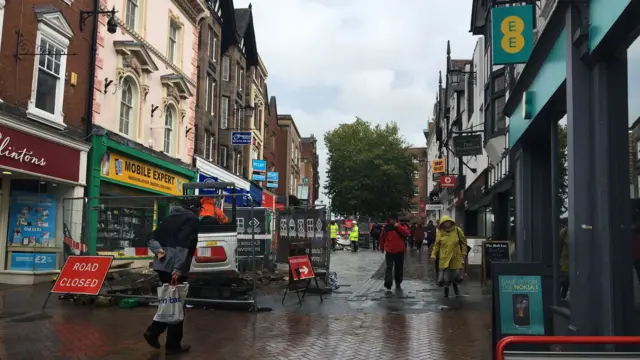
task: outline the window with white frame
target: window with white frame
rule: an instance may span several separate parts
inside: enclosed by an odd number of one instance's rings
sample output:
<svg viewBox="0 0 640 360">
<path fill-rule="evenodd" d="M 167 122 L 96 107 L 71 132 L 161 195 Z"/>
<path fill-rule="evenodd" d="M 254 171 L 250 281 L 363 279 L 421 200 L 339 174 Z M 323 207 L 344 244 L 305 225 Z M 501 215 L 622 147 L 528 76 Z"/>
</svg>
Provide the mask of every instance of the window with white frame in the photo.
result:
<svg viewBox="0 0 640 360">
<path fill-rule="evenodd" d="M 167 55 L 170 62 L 177 63 L 178 45 L 179 26 L 174 21 L 170 21 L 169 32 L 168 54 Z"/>
<path fill-rule="evenodd" d="M 259 159 L 259 150 L 257 146 L 253 146 L 252 149 L 252 159 L 256 159 L 255 160 Z"/>
<path fill-rule="evenodd" d="M 228 149 L 226 146 L 221 146 L 220 149 L 219 160 L 219 164 L 224 167 L 226 168 L 227 167 L 227 163 Z"/>
<path fill-rule="evenodd" d="M 205 88 L 205 92 L 206 110 L 209 114 L 214 115 L 215 111 L 216 87 L 215 79 L 211 76 L 207 74 L 207 83 Z"/>
<path fill-rule="evenodd" d="M 212 143 L 212 136 L 210 132 L 209 131 L 205 131 L 204 136 L 204 140 L 205 144 L 204 145 L 204 155 L 203 153 L 204 158 L 208 160 L 212 160 L 211 155 L 212 155 L 212 151 L 211 147 Z"/>
<path fill-rule="evenodd" d="M 222 80 L 225 81 L 229 81 L 230 77 L 230 59 L 228 56 L 224 56 L 222 60 Z"/>
<path fill-rule="evenodd" d="M 242 91 L 243 87 L 243 81 L 242 79 L 244 75 L 244 71 L 242 68 L 240 63 L 238 62 L 236 66 L 236 83 L 237 89 L 238 91 Z"/>
<path fill-rule="evenodd" d="M 128 76 L 121 81 L 120 103 L 119 122 L 119 132 L 127 136 L 132 136 L 135 132 L 134 130 L 137 116 L 138 94 L 138 89 L 136 83 Z"/>
<path fill-rule="evenodd" d="M 172 155 L 173 149 L 173 143 L 172 138 L 175 121 L 177 117 L 175 110 L 173 106 L 167 105 L 165 109 L 165 116 L 164 139 L 164 147 L 163 149 L 165 153 Z"/>
<path fill-rule="evenodd" d="M 208 29 L 209 38 L 208 41 L 208 54 L 210 61 L 215 62 L 216 62 L 217 56 L 217 38 L 215 32 L 213 28 L 209 26 Z"/>
<path fill-rule="evenodd" d="M 221 107 L 220 120 L 220 128 L 223 129 L 227 129 L 228 127 L 228 122 L 229 102 L 229 98 L 224 96 L 221 98 L 221 102 L 220 107 Z"/>
<path fill-rule="evenodd" d="M 232 151 L 231 154 L 231 160 L 230 171 L 235 174 L 236 172 L 236 153 Z"/>
<path fill-rule="evenodd" d="M 243 173 L 242 154 L 240 153 L 238 153 L 236 157 L 236 174 L 240 176 L 241 176 L 245 175 Z"/>
<path fill-rule="evenodd" d="M 34 72 L 32 86 L 32 92 L 27 111 L 28 117 L 60 128 L 64 127 L 63 120 L 63 105 L 66 68 L 67 50 L 73 32 L 60 12 L 54 12 L 46 14 L 38 14 L 39 23 L 36 38 L 36 46 L 34 51 L 40 55 L 34 56 Z"/>
<path fill-rule="evenodd" d="M 137 20 L 138 16 L 138 11 L 139 7 L 138 0 L 126 0 L 125 19 L 125 23 L 127 27 L 136 31 L 138 22 Z"/>
</svg>

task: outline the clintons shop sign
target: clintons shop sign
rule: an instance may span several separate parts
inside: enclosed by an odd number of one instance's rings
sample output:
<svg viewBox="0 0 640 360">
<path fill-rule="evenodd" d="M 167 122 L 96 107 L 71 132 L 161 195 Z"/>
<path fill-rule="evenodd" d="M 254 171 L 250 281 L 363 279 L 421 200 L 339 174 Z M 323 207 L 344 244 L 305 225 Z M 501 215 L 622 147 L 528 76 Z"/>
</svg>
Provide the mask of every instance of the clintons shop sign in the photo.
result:
<svg viewBox="0 0 640 360">
<path fill-rule="evenodd" d="M 75 182 L 79 182 L 80 170 L 80 151 L 34 136 L 0 125 L 0 166 L 11 168 Z"/>
</svg>

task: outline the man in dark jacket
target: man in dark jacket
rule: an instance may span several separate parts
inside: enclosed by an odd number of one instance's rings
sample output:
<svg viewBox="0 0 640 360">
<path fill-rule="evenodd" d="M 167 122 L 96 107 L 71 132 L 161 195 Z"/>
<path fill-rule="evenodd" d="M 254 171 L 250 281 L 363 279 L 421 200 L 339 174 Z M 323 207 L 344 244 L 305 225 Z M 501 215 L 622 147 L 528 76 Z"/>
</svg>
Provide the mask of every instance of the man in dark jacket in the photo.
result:
<svg viewBox="0 0 640 360">
<path fill-rule="evenodd" d="M 382 231 L 382 225 L 379 223 L 375 223 L 372 227 L 370 234 L 371 235 L 372 243 L 373 250 L 377 250 L 380 248 L 379 244 L 380 238 Z"/>
<path fill-rule="evenodd" d="M 160 281 L 164 284 L 186 282 L 193 256 L 197 246 L 198 237 L 199 215 L 201 208 L 201 202 L 196 198 L 186 198 L 177 206 L 172 207 L 170 215 L 163 220 L 153 233 L 153 238 L 149 241 L 148 246 L 155 256 L 152 269 L 158 273 Z M 165 347 L 166 353 L 180 353 L 189 351 L 190 346 L 182 343 L 183 331 L 183 322 L 168 324 L 154 320 L 145 333 L 144 337 L 149 345 L 157 349 L 160 349 L 159 336 L 167 329 L 167 335 Z"/>
<path fill-rule="evenodd" d="M 436 235 L 436 228 L 432 220 L 429 220 L 428 224 L 426 228 L 426 234 L 427 246 L 430 248 L 435 243 Z"/>
<path fill-rule="evenodd" d="M 403 278 L 403 269 L 405 250 L 405 240 L 410 234 L 409 229 L 398 222 L 398 216 L 394 214 L 389 216 L 389 220 L 383 229 L 380 239 L 381 252 L 386 252 L 385 257 L 386 264 L 384 285 L 389 291 L 395 278 L 396 289 L 401 289 L 401 285 Z"/>
</svg>

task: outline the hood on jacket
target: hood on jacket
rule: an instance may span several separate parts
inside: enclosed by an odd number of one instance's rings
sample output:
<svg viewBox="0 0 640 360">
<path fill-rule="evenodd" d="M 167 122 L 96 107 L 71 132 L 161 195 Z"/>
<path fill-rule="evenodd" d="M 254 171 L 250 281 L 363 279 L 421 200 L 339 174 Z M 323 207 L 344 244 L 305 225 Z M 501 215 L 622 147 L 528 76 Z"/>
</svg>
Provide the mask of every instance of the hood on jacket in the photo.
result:
<svg viewBox="0 0 640 360">
<path fill-rule="evenodd" d="M 447 221 L 451 221 L 453 223 L 454 227 L 457 225 L 456 222 L 449 216 L 446 215 L 442 216 L 438 225 L 438 228 L 442 228 L 443 227 L 443 223 Z"/>
<path fill-rule="evenodd" d="M 196 216 L 193 212 L 181 206 L 177 205 L 178 206 L 173 206 L 170 211 L 170 215 L 187 215 Z"/>
</svg>

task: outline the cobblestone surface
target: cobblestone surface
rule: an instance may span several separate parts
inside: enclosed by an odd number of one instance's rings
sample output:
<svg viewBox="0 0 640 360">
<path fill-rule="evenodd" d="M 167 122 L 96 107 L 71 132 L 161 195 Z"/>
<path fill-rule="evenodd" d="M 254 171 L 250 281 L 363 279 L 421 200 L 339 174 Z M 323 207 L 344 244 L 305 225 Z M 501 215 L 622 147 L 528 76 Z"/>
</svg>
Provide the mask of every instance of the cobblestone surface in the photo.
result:
<svg viewBox="0 0 640 360">
<path fill-rule="evenodd" d="M 443 300 L 441 289 L 435 287 L 426 254 L 420 256 L 407 252 L 405 296 L 394 292 L 387 296 L 378 296 L 382 281 L 376 275 L 382 261 L 381 253 L 365 250 L 357 254 L 338 254 L 331 260 L 339 274 L 340 281 L 352 292 L 327 296 L 323 305 L 311 294 L 302 307 L 295 304 L 277 308 L 273 312 L 253 314 L 245 312 L 213 311 L 194 309 L 188 310 L 185 325 L 186 340 L 193 345 L 192 351 L 186 355 L 170 357 L 148 347 L 141 335 L 155 312 L 153 307 L 143 307 L 127 310 L 116 308 L 83 307 L 66 301 L 51 300 L 47 316 L 29 314 L 37 309 L 46 296 L 47 286 L 29 287 L 0 291 L 0 360 L 62 359 L 126 360 L 131 359 L 292 359 L 396 359 L 490 360 L 490 311 L 485 297 L 477 294 L 472 285 L 465 284 L 465 296 L 459 299 Z M 275 297 L 267 301 L 280 302 Z"/>
</svg>

